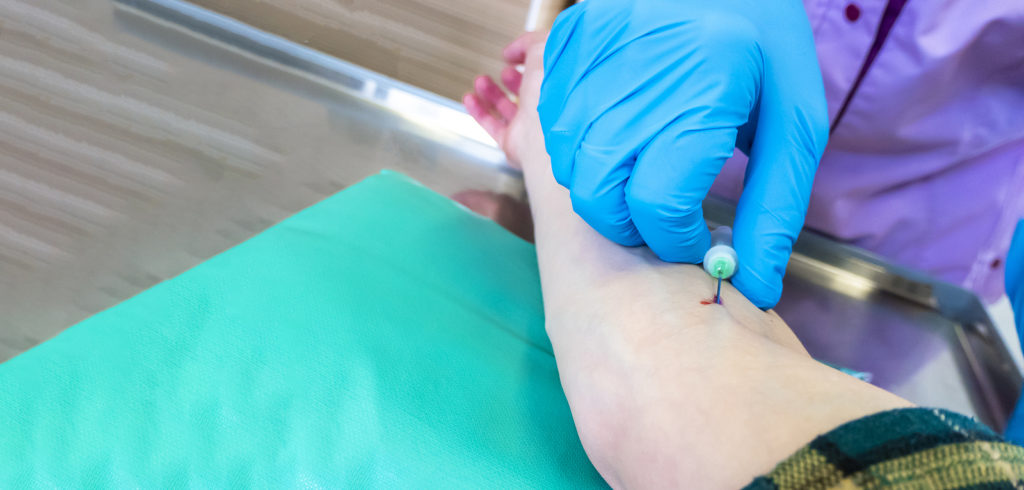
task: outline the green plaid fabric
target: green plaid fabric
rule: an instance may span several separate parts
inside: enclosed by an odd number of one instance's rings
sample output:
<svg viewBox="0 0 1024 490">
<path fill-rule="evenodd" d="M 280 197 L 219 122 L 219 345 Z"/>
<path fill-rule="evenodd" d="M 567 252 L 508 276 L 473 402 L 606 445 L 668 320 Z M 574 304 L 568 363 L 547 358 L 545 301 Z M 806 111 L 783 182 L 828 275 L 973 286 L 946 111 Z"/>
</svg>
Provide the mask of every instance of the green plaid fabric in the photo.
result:
<svg viewBox="0 0 1024 490">
<path fill-rule="evenodd" d="M 1024 448 L 1006 442 L 989 428 L 970 417 L 939 409 L 910 408 L 882 412 L 847 423 L 817 438 L 781 463 L 769 474 L 759 477 L 747 486 L 747 490 L 788 489 L 1015 489 L 1024 488 Z"/>
</svg>

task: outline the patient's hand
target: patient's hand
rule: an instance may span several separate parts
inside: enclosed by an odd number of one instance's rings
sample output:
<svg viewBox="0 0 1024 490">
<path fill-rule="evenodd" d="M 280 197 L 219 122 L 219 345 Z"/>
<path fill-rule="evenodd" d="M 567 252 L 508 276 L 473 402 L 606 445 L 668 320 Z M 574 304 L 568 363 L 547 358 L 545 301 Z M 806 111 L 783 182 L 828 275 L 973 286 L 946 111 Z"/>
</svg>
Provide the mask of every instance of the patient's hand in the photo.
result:
<svg viewBox="0 0 1024 490">
<path fill-rule="evenodd" d="M 541 132 L 536 109 L 543 72 L 542 61 L 544 37 L 533 33 L 525 33 L 508 45 L 503 52 L 503 58 L 507 64 L 501 74 L 502 83 L 507 91 L 502 89 L 490 76 L 482 75 L 474 79 L 474 89 L 462 98 L 468 113 L 492 136 L 505 153 L 509 163 L 516 168 L 521 168 L 521 154 L 532 153 L 531 162 L 541 162 L 544 149 L 543 137 L 537 137 Z M 528 241 L 533 241 L 533 225 L 528 204 L 519 201 L 513 197 L 480 190 L 464 190 L 450 197 L 477 213 L 493 220 L 506 229 Z M 520 111 L 517 104 L 523 104 L 531 110 Z"/>
<path fill-rule="evenodd" d="M 772 312 L 760 311 L 728 284 L 723 284 L 723 305 L 711 304 L 714 282 L 699 266 L 661 262 L 647 248 L 625 248 L 606 240 L 573 213 L 567 190 L 554 181 L 535 109 L 542 73 L 543 37 L 529 34 L 516 40 L 504 54 L 509 63 L 525 63 L 521 79 L 507 69 L 503 74 L 505 85 L 520 97 L 518 108 L 486 77 L 476 81 L 476 92 L 464 98 L 468 111 L 494 136 L 513 162 L 521 164 L 532 208 L 548 335 L 552 341 L 562 383 L 583 445 L 596 468 L 615 487 L 735 488 L 766 472 L 817 435 L 853 419 L 886 409 L 909 406 L 906 401 L 812 360 L 783 321 Z"/>
<path fill-rule="evenodd" d="M 490 76 L 482 75 L 474 79 L 474 91 L 463 96 L 463 102 L 468 112 L 495 140 L 506 154 L 508 162 L 519 169 L 526 153 L 533 152 L 533 161 L 537 160 L 537 151 L 544 152 L 543 138 L 540 132 L 540 123 L 536 110 L 543 73 L 542 61 L 545 36 L 529 32 L 522 35 L 507 46 L 502 55 L 507 65 L 501 72 L 502 84 L 512 94 L 511 98 Z M 527 110 L 519 111 L 520 106 Z"/>
</svg>

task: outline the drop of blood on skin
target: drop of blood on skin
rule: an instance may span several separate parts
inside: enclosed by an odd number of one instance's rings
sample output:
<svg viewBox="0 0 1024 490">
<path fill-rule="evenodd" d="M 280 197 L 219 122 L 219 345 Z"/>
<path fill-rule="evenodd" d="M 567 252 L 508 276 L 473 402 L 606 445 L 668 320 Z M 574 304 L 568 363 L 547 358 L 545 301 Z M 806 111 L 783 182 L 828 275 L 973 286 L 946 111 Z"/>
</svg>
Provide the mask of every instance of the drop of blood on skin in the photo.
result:
<svg viewBox="0 0 1024 490">
<path fill-rule="evenodd" d="M 714 304 L 714 301 L 712 300 L 701 300 L 701 304 L 703 305 L 707 305 Z"/>
</svg>

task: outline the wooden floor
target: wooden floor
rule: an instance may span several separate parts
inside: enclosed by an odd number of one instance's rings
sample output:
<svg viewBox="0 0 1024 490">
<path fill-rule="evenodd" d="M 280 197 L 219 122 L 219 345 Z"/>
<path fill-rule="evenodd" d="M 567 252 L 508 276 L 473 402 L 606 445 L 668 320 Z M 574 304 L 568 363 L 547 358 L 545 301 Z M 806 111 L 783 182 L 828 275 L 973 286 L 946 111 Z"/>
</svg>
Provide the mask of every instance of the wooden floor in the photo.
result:
<svg viewBox="0 0 1024 490">
<path fill-rule="evenodd" d="M 304 44 L 343 59 L 456 100 L 468 89 L 474 76 L 480 73 L 498 74 L 502 66 L 499 56 L 504 45 L 524 30 L 530 0 L 192 0 L 197 4 L 231 16 L 249 24 Z"/>
<path fill-rule="evenodd" d="M 333 85 L 188 33 L 114 0 L 0 0 L 0 179 L 0 363 L 86 317 L 111 306 L 234 245 L 290 215 L 383 168 L 400 171 L 445 195 L 467 189 L 520 192 L 522 180 L 495 167 L 501 151 L 461 138 L 441 125 L 416 122 L 353 96 Z"/>
</svg>

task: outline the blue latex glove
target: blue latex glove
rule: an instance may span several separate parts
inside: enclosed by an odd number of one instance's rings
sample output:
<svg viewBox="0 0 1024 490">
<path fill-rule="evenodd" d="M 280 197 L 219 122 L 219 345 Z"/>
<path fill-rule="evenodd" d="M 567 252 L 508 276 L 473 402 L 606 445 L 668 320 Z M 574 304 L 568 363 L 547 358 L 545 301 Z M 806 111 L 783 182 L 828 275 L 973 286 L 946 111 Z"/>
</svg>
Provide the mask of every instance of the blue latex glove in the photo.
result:
<svg viewBox="0 0 1024 490">
<path fill-rule="evenodd" d="M 1006 290 L 1014 312 L 1019 337 L 1024 343 L 1024 219 L 1017 225 L 1006 262 L 1005 277 Z"/>
<path fill-rule="evenodd" d="M 556 21 L 545 46 L 545 75 L 538 108 L 556 180 L 570 190 L 574 210 L 603 236 L 627 247 L 645 243 L 664 261 L 699 263 L 711 243 L 701 205 L 721 167 L 737 146 L 751 157 L 734 225 L 734 245 L 740 264 L 732 283 L 759 308 L 773 307 L 781 296 L 782 278 L 793 244 L 806 215 L 813 177 L 829 134 L 826 104 L 809 22 L 799 0 L 588 0 L 563 12 Z"/>
<path fill-rule="evenodd" d="M 1019 339 L 1024 349 L 1024 219 L 1018 223 L 1006 261 L 1005 282 L 1007 293 L 1013 309 Z M 1024 445 L 1024 395 L 1022 395 L 1012 416 L 1005 434 L 1006 438 L 1014 443 Z"/>
</svg>

